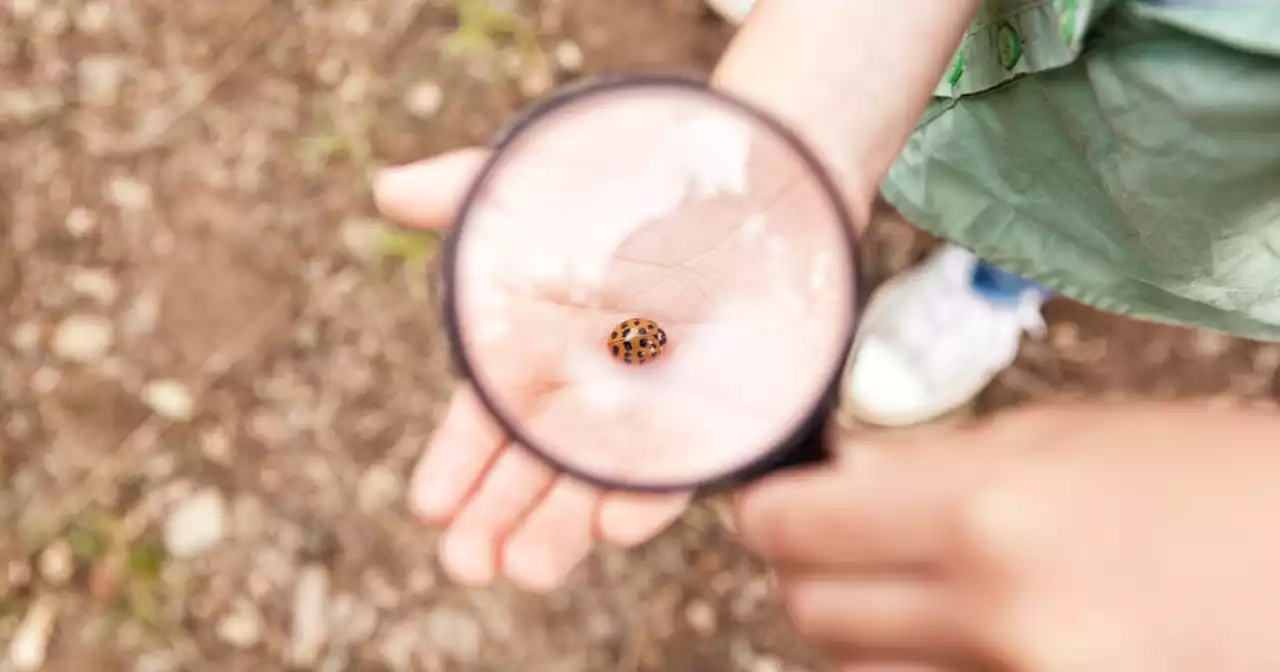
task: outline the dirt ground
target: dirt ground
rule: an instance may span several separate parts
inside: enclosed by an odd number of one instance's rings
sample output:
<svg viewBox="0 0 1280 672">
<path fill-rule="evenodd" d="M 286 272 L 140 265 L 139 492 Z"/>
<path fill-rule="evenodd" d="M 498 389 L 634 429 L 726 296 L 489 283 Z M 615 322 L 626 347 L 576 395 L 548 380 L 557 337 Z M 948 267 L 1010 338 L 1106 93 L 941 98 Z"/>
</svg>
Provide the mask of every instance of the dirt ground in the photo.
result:
<svg viewBox="0 0 1280 672">
<path fill-rule="evenodd" d="M 632 552 L 601 550 L 551 597 L 527 596 L 507 586 L 467 591 L 449 584 L 434 564 L 434 533 L 409 518 L 402 503 L 404 479 L 452 387 L 435 305 L 423 279 L 435 264 L 436 242 L 390 247 L 370 202 L 367 176 L 375 167 L 485 140 L 525 101 L 585 73 L 645 64 L 708 69 L 731 34 L 695 0 L 553 0 L 510 4 L 511 14 L 478 15 L 467 0 L 7 0 L 0 12 L 0 382 L 0 654 L 43 660 L 43 670 L 166 672 L 181 670 L 662 670 L 770 672 L 819 669 L 776 608 L 762 574 L 705 507 L 696 507 L 660 538 Z M 1027 343 L 1018 363 L 980 399 L 979 412 L 1038 398 L 1113 395 L 1273 398 L 1280 350 L 1213 335 L 1133 323 L 1060 302 L 1051 306 L 1049 338 Z M 926 241 L 901 226 L 876 232 L 870 246 L 881 277 L 919 257 Z"/>
</svg>

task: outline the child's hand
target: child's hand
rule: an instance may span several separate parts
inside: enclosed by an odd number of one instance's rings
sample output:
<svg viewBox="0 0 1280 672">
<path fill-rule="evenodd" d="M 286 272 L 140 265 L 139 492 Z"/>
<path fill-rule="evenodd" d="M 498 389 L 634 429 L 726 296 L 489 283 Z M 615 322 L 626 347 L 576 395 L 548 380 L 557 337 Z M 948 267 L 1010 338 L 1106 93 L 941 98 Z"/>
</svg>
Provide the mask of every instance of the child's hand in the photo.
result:
<svg viewBox="0 0 1280 672">
<path fill-rule="evenodd" d="M 1005 669 L 1023 672 L 1265 672 L 1280 669 L 1280 455 L 1280 415 L 1167 404 L 1039 409 L 1009 413 L 972 430 L 906 439 L 849 439 L 836 465 L 774 477 L 742 495 L 736 517 L 743 538 L 775 567 L 782 596 L 799 629 L 850 670 L 940 670 Z"/>
<path fill-rule="evenodd" d="M 517 409 L 524 429 L 553 443 L 557 457 L 588 472 L 619 479 L 628 476 L 656 480 L 714 475 L 746 458 L 739 450 L 758 435 L 794 421 L 829 374 L 828 353 L 840 357 L 839 328 L 849 318 L 853 278 L 840 263 L 818 263 L 847 240 L 818 189 L 780 144 L 732 135 L 717 149 L 741 150 L 740 185 L 731 190 L 691 188 L 695 168 L 673 169 L 689 152 L 689 137 L 652 124 L 646 107 L 576 121 L 573 135 L 554 145 L 533 145 L 534 164 L 513 163 L 503 179 L 489 182 L 465 250 L 479 250 L 457 265 L 460 288 L 474 281 L 491 293 L 455 304 L 473 375 L 506 410 Z M 645 542 L 685 509 L 689 495 L 639 497 L 602 493 L 574 479 L 562 478 L 501 435 L 470 388 L 461 390 L 419 467 L 412 498 L 421 517 L 449 524 L 440 551 L 445 566 L 459 582 L 486 583 L 499 571 L 528 589 L 553 588 L 589 551 L 595 536 L 618 545 Z M 447 224 L 485 155 L 465 150 L 385 173 L 376 185 L 379 205 L 390 217 L 409 224 L 438 229 Z M 612 361 L 603 344 L 613 325 L 637 315 L 657 319 L 672 337 L 659 364 L 643 370 L 645 389 L 632 382 L 640 373 Z M 593 399 L 633 388 L 659 391 L 595 414 Z M 477 338 L 477 326 L 491 323 L 495 322 L 515 328 L 513 338 Z M 630 135 L 617 133 L 634 115 L 638 122 Z M 800 315 L 782 294 L 804 303 Z M 768 357 L 759 357 L 759 343 L 769 343 Z M 629 160 L 605 161 L 612 152 Z"/>
<path fill-rule="evenodd" d="M 457 582 L 485 585 L 501 573 L 527 589 L 553 589 L 589 552 L 596 537 L 617 544 L 638 544 L 659 532 L 686 508 L 686 496 L 650 497 L 601 492 L 568 477 L 561 478 L 521 448 L 508 443 L 467 386 L 457 391 L 449 410 L 418 467 L 412 486 L 411 499 L 418 514 L 427 521 L 448 525 L 440 547 L 443 566 Z M 483 149 L 459 151 L 401 169 L 380 179 L 376 187 L 378 205 L 388 216 L 408 226 L 439 230 L 449 225 L 461 197 L 486 155 Z"/>
</svg>

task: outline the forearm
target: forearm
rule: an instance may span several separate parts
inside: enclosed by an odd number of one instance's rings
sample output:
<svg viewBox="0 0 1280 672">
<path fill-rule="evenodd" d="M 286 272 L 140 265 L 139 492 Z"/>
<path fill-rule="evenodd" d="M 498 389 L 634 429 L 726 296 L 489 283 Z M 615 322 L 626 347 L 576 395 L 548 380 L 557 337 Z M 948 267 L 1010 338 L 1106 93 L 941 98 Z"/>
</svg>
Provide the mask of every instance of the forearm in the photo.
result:
<svg viewBox="0 0 1280 672">
<path fill-rule="evenodd" d="M 845 187 L 860 222 L 866 222 L 879 185 L 913 129 L 979 5 L 981 0 L 761 0 L 712 76 L 716 86 L 758 103 L 788 123 L 812 144 Z"/>
</svg>

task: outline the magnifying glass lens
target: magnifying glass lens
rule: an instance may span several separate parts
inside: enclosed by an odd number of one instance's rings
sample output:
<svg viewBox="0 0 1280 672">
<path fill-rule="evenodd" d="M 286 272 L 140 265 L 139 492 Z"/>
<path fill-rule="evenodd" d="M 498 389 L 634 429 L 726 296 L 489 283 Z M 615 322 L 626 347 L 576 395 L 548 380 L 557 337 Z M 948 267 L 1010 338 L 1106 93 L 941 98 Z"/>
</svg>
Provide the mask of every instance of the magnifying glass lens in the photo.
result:
<svg viewBox="0 0 1280 672">
<path fill-rule="evenodd" d="M 446 262 L 449 318 L 460 357 L 481 398 L 515 441 L 562 469 L 609 487 L 660 490 L 694 487 L 730 476 L 788 449 L 827 403 L 851 342 L 857 302 L 857 275 L 850 220 L 837 192 L 813 156 L 775 121 L 726 96 L 690 82 L 639 79 L 576 89 L 540 105 L 503 139 L 464 204 Z"/>
</svg>

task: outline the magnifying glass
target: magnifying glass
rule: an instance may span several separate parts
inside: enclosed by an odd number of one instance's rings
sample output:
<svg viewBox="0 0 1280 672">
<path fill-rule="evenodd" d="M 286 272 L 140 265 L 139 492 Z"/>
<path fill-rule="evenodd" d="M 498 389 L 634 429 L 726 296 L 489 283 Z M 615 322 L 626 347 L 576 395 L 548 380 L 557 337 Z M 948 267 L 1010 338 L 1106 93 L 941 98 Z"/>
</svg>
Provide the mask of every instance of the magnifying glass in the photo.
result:
<svg viewBox="0 0 1280 672">
<path fill-rule="evenodd" d="M 717 489 L 740 483 L 772 470 L 825 459 L 820 434 L 837 401 L 838 381 L 853 340 L 861 297 L 854 224 L 837 187 L 813 152 L 779 121 L 753 106 L 697 80 L 669 74 L 630 74 L 594 79 L 555 94 L 525 112 L 501 135 L 463 202 L 444 254 L 444 310 L 457 364 L 493 417 L 512 440 L 558 469 L 603 488 L 650 492 Z"/>
</svg>

